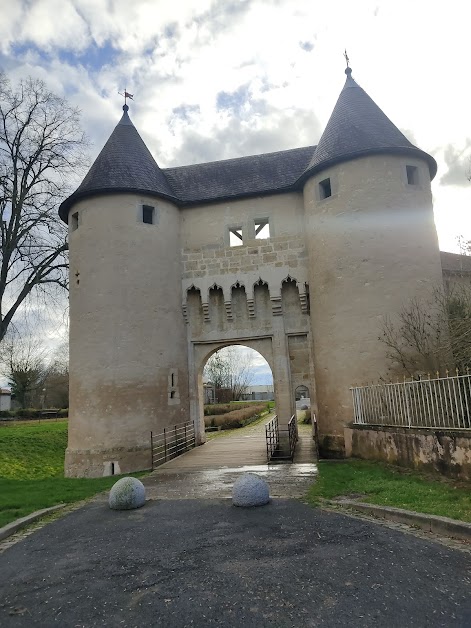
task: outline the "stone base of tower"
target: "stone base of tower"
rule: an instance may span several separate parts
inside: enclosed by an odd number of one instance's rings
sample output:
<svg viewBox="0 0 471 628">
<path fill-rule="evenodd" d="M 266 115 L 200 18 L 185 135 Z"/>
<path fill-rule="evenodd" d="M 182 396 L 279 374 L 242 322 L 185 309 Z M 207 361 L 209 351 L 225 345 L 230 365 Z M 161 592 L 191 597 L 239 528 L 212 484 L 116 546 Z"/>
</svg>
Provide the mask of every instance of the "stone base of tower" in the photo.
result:
<svg viewBox="0 0 471 628">
<path fill-rule="evenodd" d="M 129 448 L 120 448 L 101 450 L 95 449 L 81 450 L 67 448 L 65 456 L 65 476 L 71 478 L 91 478 L 125 474 L 151 469 L 151 449 L 150 446 Z"/>
<path fill-rule="evenodd" d="M 320 458 L 336 459 L 346 458 L 345 442 L 344 435 L 334 434 L 327 434 L 320 432 L 318 436 L 318 449 Z"/>
</svg>

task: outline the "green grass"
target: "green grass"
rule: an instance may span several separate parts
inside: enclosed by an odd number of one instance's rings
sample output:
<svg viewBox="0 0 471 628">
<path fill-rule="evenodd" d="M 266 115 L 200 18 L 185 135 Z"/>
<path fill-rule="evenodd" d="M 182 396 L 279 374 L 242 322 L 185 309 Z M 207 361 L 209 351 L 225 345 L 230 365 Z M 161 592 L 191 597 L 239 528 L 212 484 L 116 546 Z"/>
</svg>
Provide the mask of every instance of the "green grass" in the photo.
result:
<svg viewBox="0 0 471 628">
<path fill-rule="evenodd" d="M 392 467 L 388 465 L 370 461 L 356 460 L 346 461 L 320 461 L 319 466 L 319 478 L 309 491 L 307 501 L 312 505 L 319 505 L 320 498 L 331 499 L 341 496 L 361 496 L 360 501 L 380 505 L 397 507 L 417 512 L 449 517 L 454 519 L 471 522 L 471 483 L 454 482 L 426 477 L 413 471 Z"/>
<path fill-rule="evenodd" d="M 67 420 L 37 424 L 23 424 L 19 422 L 0 427 L 0 527 L 18 518 L 40 509 L 62 503 L 72 503 L 92 496 L 111 487 L 117 480 L 117 476 L 94 479 L 71 479 L 63 477 L 65 448 L 67 444 Z"/>
</svg>

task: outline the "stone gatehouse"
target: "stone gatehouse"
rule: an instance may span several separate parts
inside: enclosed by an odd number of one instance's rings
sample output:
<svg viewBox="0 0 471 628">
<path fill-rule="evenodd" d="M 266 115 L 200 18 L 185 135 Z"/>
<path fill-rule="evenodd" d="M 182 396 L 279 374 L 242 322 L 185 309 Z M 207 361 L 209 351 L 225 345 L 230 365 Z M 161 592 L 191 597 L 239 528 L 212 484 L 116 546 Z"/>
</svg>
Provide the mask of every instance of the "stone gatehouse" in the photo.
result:
<svg viewBox="0 0 471 628">
<path fill-rule="evenodd" d="M 412 144 L 354 80 L 348 67 L 346 81 L 318 145 L 216 162 L 160 169 L 130 120 L 126 104 L 121 119 L 77 191 L 60 206 L 60 217 L 70 225 L 70 420 L 66 467 L 67 476 L 100 476 L 112 465 L 124 472 L 150 467 L 150 432 L 190 419 L 196 424 L 198 443 L 204 443 L 202 370 L 208 358 L 218 348 L 239 343 L 260 351 L 273 371 L 277 412 L 283 425 L 295 411 L 295 387 L 307 386 L 317 414 L 321 454 L 344 456 L 343 427 L 353 418 L 349 386 L 374 380 L 386 370 L 384 346 L 377 340 L 385 317 L 399 311 L 406 300 L 442 282 L 442 270 L 432 208 L 430 183 L 436 172 L 435 159 Z"/>
</svg>

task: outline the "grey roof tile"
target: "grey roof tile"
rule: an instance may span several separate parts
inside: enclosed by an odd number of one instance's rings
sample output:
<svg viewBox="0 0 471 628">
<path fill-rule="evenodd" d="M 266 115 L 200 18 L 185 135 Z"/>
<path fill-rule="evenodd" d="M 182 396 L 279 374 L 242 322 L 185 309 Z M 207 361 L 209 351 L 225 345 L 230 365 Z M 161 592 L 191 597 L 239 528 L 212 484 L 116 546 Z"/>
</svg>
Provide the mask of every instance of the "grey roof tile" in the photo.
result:
<svg viewBox="0 0 471 628">
<path fill-rule="evenodd" d="M 60 207 L 59 215 L 65 222 L 70 208 L 77 200 L 91 195 L 121 192 L 134 192 L 167 198 L 179 206 L 266 194 L 300 190 L 308 176 L 333 164 L 367 154 L 388 153 L 397 153 L 420 157 L 428 162 L 432 178 L 436 171 L 436 162 L 431 156 L 413 146 L 348 73 L 346 82 L 324 132 L 318 145 L 221 161 L 164 169 L 160 169 L 129 118 L 126 106 L 123 116 L 80 186 Z"/>
<path fill-rule="evenodd" d="M 68 210 L 76 200 L 93 194 L 132 191 L 174 198 L 173 193 L 165 177 L 129 117 L 125 105 L 123 116 L 117 125 L 79 187 L 68 199 L 61 204 L 59 214 L 63 220 L 67 221 Z"/>
<path fill-rule="evenodd" d="M 327 125 L 323 133 L 312 158 L 304 174 L 303 178 L 336 163 L 369 154 L 388 153 L 409 154 L 427 160 L 432 178 L 436 172 L 436 162 L 432 157 L 414 146 L 390 120 L 369 96 L 354 80 L 351 76 L 351 68 L 346 68 L 347 78 Z"/>
<path fill-rule="evenodd" d="M 300 148 L 246 157 L 166 169 L 163 171 L 181 204 L 209 201 L 213 201 L 264 193 L 287 191 L 291 190 L 308 163 L 313 154 L 315 146 Z"/>
</svg>

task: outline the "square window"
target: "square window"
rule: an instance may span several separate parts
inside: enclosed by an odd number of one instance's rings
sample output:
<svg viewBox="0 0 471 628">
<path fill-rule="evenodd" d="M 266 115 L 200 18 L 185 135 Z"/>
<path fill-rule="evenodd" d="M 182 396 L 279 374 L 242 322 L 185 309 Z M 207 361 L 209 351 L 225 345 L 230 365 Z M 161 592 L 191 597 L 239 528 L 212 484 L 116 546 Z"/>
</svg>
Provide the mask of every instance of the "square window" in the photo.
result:
<svg viewBox="0 0 471 628">
<path fill-rule="evenodd" d="M 331 183 L 330 177 L 320 182 L 319 183 L 319 195 L 321 200 L 325 199 L 332 196 Z"/>
<path fill-rule="evenodd" d="M 238 227 L 229 228 L 229 243 L 231 247 L 239 246 L 243 245 L 243 243 L 242 226 Z"/>
<path fill-rule="evenodd" d="M 408 185 L 417 185 L 418 183 L 418 169 L 416 166 L 406 165 L 407 181 Z"/>
<path fill-rule="evenodd" d="M 255 239 L 265 239 L 270 238 L 269 218 L 264 219 L 259 219 L 254 221 L 255 231 Z"/>
<path fill-rule="evenodd" d="M 154 224 L 154 215 L 155 211 L 153 206 L 143 205 L 142 208 L 142 217 L 143 223 L 148 224 Z"/>
<path fill-rule="evenodd" d="M 78 229 L 79 223 L 79 216 L 78 212 L 76 212 L 72 214 L 71 219 L 71 230 L 73 231 L 77 229 Z"/>
</svg>

